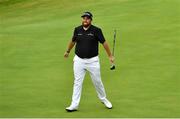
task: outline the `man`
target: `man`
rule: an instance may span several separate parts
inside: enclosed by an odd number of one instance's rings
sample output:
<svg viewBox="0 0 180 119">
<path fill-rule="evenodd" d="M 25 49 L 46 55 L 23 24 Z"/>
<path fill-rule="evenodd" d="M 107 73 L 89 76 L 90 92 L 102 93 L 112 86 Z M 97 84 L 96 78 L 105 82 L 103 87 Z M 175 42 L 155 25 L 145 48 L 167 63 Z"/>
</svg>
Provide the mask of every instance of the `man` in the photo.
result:
<svg viewBox="0 0 180 119">
<path fill-rule="evenodd" d="M 69 42 L 67 50 L 64 55 L 65 59 L 66 58 L 68 57 L 71 50 L 74 46 L 76 43 L 74 62 L 74 68 L 73 66 L 74 74 L 74 82 L 72 100 L 71 105 L 65 109 L 69 112 L 76 111 L 78 108 L 80 100 L 82 90 L 82 86 L 84 78 L 86 71 L 89 71 L 92 81 L 94 85 L 99 98 L 104 105 L 109 109 L 113 108 L 111 103 L 106 97 L 105 89 L 101 80 L 100 70 L 100 66 L 98 54 L 98 46 L 99 42 L 102 44 L 106 51 L 108 55 L 110 61 L 113 65 L 114 59 L 114 58 L 111 53 L 109 46 L 106 41 L 100 28 L 97 27 L 91 24 L 93 15 L 89 12 L 84 12 L 82 16 L 82 25 L 77 27 L 74 29 L 74 33 L 71 41 Z"/>
</svg>

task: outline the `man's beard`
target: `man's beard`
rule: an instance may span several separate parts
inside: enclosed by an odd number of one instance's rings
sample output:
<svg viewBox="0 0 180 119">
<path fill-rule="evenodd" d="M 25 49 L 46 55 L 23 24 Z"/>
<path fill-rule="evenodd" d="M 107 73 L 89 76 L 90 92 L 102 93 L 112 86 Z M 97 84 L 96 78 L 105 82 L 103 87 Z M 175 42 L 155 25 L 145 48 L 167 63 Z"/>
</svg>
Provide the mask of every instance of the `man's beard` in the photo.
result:
<svg viewBox="0 0 180 119">
<path fill-rule="evenodd" d="M 83 27 L 87 28 L 92 24 L 86 24 L 82 23 Z"/>
</svg>

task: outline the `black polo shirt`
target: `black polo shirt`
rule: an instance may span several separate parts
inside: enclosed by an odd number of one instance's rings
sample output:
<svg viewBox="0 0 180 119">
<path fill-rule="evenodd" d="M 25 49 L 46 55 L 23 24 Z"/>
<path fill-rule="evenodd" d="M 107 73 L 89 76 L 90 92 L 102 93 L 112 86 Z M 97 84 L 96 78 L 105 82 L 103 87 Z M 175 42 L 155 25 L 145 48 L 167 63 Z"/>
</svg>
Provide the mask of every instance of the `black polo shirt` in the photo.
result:
<svg viewBox="0 0 180 119">
<path fill-rule="evenodd" d="M 74 34 L 71 41 L 76 42 L 75 53 L 75 54 L 81 58 L 90 58 L 94 57 L 98 55 L 98 46 L 99 42 L 103 44 L 105 41 L 105 39 L 101 30 L 101 29 L 95 26 L 91 25 L 88 29 L 89 30 L 84 30 L 82 25 L 77 27 L 74 30 Z"/>
</svg>

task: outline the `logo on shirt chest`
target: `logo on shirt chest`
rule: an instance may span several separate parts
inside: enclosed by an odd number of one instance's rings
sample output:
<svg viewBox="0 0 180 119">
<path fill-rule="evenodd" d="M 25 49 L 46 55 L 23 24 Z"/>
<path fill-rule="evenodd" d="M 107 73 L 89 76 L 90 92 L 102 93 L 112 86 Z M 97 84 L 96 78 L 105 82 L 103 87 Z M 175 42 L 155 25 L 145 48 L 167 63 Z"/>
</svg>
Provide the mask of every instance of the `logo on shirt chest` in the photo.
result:
<svg viewBox="0 0 180 119">
<path fill-rule="evenodd" d="M 94 34 L 92 33 L 82 34 L 84 33 L 79 33 L 76 35 L 80 36 L 85 35 L 90 36 L 94 36 Z"/>
<path fill-rule="evenodd" d="M 81 33 L 76 34 L 79 36 L 84 35 Z"/>
<path fill-rule="evenodd" d="M 94 34 L 90 33 L 86 34 L 89 36 L 94 36 Z"/>
</svg>

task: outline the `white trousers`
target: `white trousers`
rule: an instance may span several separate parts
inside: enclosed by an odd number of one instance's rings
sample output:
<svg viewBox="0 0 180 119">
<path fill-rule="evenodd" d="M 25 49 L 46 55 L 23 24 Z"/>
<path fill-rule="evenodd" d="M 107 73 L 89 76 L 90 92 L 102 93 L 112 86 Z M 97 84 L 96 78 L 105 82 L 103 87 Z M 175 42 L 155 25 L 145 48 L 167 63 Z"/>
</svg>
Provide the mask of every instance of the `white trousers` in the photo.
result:
<svg viewBox="0 0 180 119">
<path fill-rule="evenodd" d="M 73 92 L 71 106 L 76 107 L 78 107 L 80 101 L 82 89 L 82 87 L 83 81 L 87 70 L 89 72 L 93 83 L 95 87 L 96 91 L 98 95 L 98 97 L 102 102 L 106 97 L 106 95 L 105 90 L 103 84 L 101 80 L 100 67 L 99 58 L 98 56 L 88 59 L 84 59 L 80 58 L 76 55 L 75 54 L 74 61 L 74 68 L 73 66 L 74 74 L 74 81 Z"/>
</svg>

